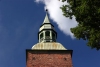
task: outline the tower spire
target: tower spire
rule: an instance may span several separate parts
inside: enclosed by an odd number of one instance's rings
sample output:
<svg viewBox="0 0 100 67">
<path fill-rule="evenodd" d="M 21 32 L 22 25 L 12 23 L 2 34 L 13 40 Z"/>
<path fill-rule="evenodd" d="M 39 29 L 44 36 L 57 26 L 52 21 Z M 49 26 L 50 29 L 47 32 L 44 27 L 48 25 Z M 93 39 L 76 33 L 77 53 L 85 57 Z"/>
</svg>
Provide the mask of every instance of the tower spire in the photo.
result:
<svg viewBox="0 0 100 67">
<path fill-rule="evenodd" d="M 46 9 L 46 14 L 43 24 L 46 23 L 50 23 L 48 16 L 48 9 Z"/>
<path fill-rule="evenodd" d="M 53 25 L 51 24 L 49 20 L 47 11 L 48 11 L 46 8 L 46 15 L 42 25 L 40 27 L 38 35 L 39 42 L 56 42 L 57 34 L 55 30 Z"/>
</svg>

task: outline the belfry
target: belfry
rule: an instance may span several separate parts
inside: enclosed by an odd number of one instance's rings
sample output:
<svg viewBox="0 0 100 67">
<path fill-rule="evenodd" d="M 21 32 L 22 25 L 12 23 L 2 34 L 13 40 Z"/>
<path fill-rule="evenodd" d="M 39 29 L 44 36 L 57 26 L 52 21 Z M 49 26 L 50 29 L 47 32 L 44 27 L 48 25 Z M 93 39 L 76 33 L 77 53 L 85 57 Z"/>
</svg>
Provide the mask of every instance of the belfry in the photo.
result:
<svg viewBox="0 0 100 67">
<path fill-rule="evenodd" d="M 72 62 L 72 54 L 73 50 L 69 50 L 65 48 L 62 44 L 58 43 L 56 39 L 57 39 L 57 33 L 53 25 L 51 24 L 49 19 L 48 16 L 47 12 L 46 11 L 46 15 L 42 25 L 41 25 L 38 33 L 38 37 L 39 43 L 38 43 L 34 45 L 33 45 L 31 49 L 27 49 L 26 52 L 26 67 L 73 67 Z"/>
</svg>

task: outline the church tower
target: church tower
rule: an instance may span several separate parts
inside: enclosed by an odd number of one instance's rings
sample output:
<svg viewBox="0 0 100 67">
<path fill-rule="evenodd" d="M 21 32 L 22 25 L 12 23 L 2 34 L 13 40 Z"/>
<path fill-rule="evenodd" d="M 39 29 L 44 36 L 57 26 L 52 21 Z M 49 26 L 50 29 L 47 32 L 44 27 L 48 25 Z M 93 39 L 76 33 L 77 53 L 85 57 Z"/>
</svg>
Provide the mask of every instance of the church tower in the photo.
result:
<svg viewBox="0 0 100 67">
<path fill-rule="evenodd" d="M 57 33 L 54 28 L 54 26 L 50 23 L 47 12 L 46 15 L 42 25 L 41 25 L 38 33 L 38 37 L 39 43 L 38 43 L 34 45 L 33 46 L 31 49 L 27 49 L 26 52 L 26 67 L 73 67 L 72 62 L 72 50 L 68 50 L 61 44 L 57 42 L 56 41 L 57 37 Z"/>
</svg>

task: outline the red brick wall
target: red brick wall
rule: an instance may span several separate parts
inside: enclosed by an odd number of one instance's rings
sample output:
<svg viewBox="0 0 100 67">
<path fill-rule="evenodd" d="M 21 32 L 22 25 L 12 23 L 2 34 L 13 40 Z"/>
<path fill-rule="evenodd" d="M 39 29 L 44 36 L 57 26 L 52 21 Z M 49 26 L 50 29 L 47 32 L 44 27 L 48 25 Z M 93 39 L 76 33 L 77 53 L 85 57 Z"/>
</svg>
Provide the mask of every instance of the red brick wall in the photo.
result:
<svg viewBox="0 0 100 67">
<path fill-rule="evenodd" d="M 53 52 L 47 52 L 49 51 L 45 52 L 44 50 L 44 54 L 42 50 L 42 53 L 40 49 L 40 52 L 35 52 L 33 51 L 34 52 L 30 51 L 27 52 L 27 56 L 26 61 L 27 59 L 26 63 L 26 67 L 73 67 L 72 64 L 71 53 L 67 52 L 69 53 L 65 53 L 60 51 L 60 54 L 57 50 L 57 53 L 52 51 Z"/>
</svg>

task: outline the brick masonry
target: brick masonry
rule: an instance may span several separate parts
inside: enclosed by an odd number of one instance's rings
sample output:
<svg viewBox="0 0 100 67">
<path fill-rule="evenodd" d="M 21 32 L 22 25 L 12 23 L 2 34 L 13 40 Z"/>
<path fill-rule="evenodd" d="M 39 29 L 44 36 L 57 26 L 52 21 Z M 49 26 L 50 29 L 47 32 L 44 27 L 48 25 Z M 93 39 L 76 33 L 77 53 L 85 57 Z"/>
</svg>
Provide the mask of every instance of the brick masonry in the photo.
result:
<svg viewBox="0 0 100 67">
<path fill-rule="evenodd" d="M 26 67 L 73 67 L 72 63 L 72 59 L 71 56 L 72 54 L 72 50 L 26 50 Z"/>
</svg>

